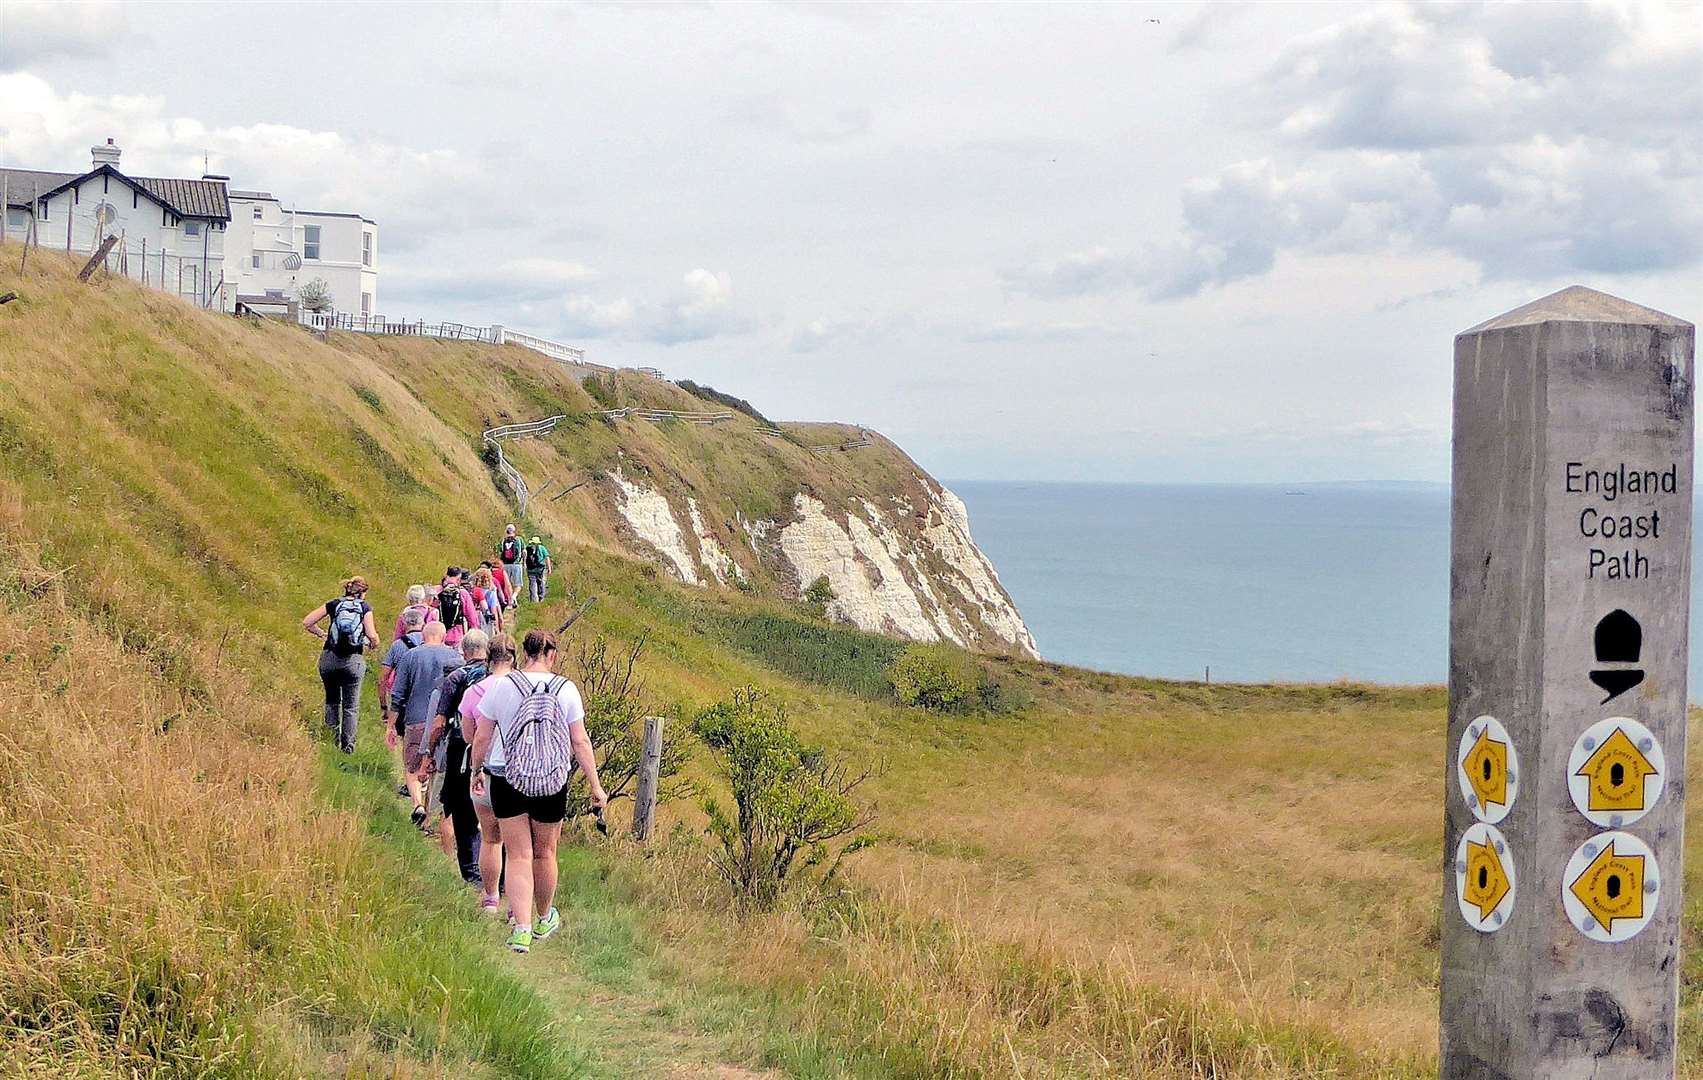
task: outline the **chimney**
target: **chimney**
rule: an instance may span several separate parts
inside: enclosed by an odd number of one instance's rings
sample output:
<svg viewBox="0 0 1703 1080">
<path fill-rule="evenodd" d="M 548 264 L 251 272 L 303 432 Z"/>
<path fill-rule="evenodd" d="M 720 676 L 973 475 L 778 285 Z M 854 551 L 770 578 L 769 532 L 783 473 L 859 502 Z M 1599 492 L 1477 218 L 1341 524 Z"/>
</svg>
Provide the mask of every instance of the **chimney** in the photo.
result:
<svg viewBox="0 0 1703 1080">
<path fill-rule="evenodd" d="M 98 145 L 91 148 L 93 168 L 99 168 L 104 165 L 109 165 L 117 169 L 121 152 L 112 138 L 108 138 L 104 145 Z"/>
</svg>

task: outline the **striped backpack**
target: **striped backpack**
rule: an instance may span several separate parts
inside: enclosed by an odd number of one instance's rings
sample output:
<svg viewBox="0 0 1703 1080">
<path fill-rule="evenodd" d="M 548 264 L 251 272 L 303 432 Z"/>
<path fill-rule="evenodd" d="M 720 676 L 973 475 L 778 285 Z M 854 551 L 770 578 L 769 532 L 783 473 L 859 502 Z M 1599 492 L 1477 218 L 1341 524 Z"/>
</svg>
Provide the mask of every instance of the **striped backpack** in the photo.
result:
<svg viewBox="0 0 1703 1080">
<path fill-rule="evenodd" d="M 567 679 L 555 677 L 538 686 L 520 672 L 510 672 L 509 678 L 521 692 L 522 698 L 507 726 L 501 729 L 504 758 L 504 780 L 521 794 L 530 798 L 554 795 L 566 786 L 572 769 L 571 726 L 557 695 Z"/>
</svg>

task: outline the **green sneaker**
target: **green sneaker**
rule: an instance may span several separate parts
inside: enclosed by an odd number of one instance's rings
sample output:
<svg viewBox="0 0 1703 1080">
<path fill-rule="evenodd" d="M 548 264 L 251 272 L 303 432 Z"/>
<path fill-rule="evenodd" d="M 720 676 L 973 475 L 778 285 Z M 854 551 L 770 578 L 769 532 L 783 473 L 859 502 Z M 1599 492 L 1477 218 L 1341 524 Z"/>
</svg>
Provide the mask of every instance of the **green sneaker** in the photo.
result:
<svg viewBox="0 0 1703 1080">
<path fill-rule="evenodd" d="M 523 954 L 529 952 L 535 935 L 532 930 L 525 928 L 516 928 L 508 938 L 507 945 L 512 951 Z"/>
<path fill-rule="evenodd" d="M 545 916 L 534 924 L 531 935 L 536 940 L 544 940 L 556 932 L 561 927 L 561 918 L 556 908 L 552 906 Z"/>
</svg>

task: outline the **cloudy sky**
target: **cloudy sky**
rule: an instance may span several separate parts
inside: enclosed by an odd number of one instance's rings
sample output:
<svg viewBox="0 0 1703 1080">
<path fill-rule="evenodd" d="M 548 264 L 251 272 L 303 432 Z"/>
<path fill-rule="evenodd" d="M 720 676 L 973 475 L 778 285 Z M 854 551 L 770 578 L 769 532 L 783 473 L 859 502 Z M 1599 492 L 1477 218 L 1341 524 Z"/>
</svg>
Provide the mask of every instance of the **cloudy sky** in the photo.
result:
<svg viewBox="0 0 1703 1080">
<path fill-rule="evenodd" d="M 268 189 L 304 208 L 358 210 L 381 224 L 381 307 L 388 315 L 496 322 L 580 343 L 601 363 L 654 366 L 743 395 L 777 418 L 859 421 L 887 433 L 941 477 L 1100 480 L 1446 479 L 1452 334 L 1565 284 L 1586 283 L 1695 320 L 1703 293 L 1703 5 L 1578 4 L 973 6 L 653 5 L 32 5 L 0 0 L 0 165 L 57 169 L 87 168 L 89 145 L 114 137 L 132 173 L 200 175 L 203 152 L 236 186 Z"/>
</svg>

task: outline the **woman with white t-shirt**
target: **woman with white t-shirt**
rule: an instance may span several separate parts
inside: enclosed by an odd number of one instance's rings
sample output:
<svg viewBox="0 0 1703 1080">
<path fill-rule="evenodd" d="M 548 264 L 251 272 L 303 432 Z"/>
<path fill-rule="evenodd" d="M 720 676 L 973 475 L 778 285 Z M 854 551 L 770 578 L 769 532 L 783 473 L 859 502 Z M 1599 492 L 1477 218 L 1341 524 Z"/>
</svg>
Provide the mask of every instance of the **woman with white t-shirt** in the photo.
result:
<svg viewBox="0 0 1703 1080">
<path fill-rule="evenodd" d="M 573 682 L 553 674 L 558 649 L 550 633 L 536 629 L 529 631 L 522 644 L 523 661 L 520 671 L 488 682 L 478 705 L 479 725 L 472 750 L 473 782 L 471 792 L 477 801 L 488 793 L 507 858 L 505 881 L 514 929 L 507 943 L 514 952 L 528 952 L 533 941 L 549 937 L 560 927 L 561 919 L 553 904 L 557 880 L 556 850 L 566 809 L 568 781 L 556 792 L 540 795 L 525 795 L 505 779 L 508 752 L 515 739 L 532 739 L 532 734 L 519 730 L 516 721 L 530 696 L 548 692 L 569 730 L 567 748 L 586 775 L 592 804 L 601 809 L 608 801 L 598 776 L 593 748 L 585 731 L 583 703 Z"/>
</svg>

